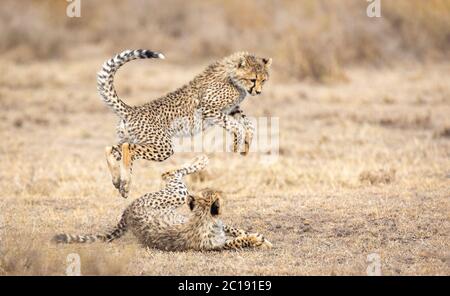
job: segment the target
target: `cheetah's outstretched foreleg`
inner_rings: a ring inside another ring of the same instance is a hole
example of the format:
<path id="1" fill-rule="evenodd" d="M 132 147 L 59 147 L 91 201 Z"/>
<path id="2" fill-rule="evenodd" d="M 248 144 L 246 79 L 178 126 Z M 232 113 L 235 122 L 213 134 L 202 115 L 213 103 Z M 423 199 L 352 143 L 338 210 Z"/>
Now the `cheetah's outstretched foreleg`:
<path id="1" fill-rule="evenodd" d="M 231 116 L 235 119 L 243 126 L 245 131 L 244 144 L 244 149 L 240 153 L 245 156 L 249 153 L 250 148 L 255 130 L 254 126 L 251 120 L 243 113 L 242 109 L 238 106 L 237 106 L 228 114 Z"/>
<path id="2" fill-rule="evenodd" d="M 213 112 L 206 114 L 207 119 L 212 123 L 220 126 L 233 135 L 233 140 L 232 151 L 236 153 L 243 151 L 245 132 L 245 128 L 242 123 L 241 123 L 233 117 L 229 115 L 219 111 Z"/>
<path id="3" fill-rule="evenodd" d="M 242 117 L 239 121 L 245 128 L 244 147 L 243 151 L 241 151 L 241 155 L 246 155 L 249 153 L 255 130 L 255 129 L 252 122 L 246 117 Z"/>
<path id="4" fill-rule="evenodd" d="M 272 244 L 268 241 L 260 234 L 256 233 L 251 233 L 253 234 L 248 234 L 240 236 L 237 237 L 232 239 L 228 239 L 225 243 L 223 247 L 223 249 L 228 250 L 240 250 L 244 248 L 262 247 L 265 248 L 272 248 Z"/>
<path id="5" fill-rule="evenodd" d="M 248 235 L 248 232 L 244 231 L 244 230 L 233 227 L 228 225 L 224 225 L 224 229 L 225 233 L 231 236 L 235 237 L 244 236 Z"/>

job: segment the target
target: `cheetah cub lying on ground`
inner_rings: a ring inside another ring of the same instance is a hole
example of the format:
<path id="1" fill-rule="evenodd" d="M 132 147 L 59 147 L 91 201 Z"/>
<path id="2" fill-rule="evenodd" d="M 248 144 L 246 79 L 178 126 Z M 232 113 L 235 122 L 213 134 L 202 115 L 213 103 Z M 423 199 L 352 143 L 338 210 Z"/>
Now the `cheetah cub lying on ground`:
<path id="1" fill-rule="evenodd" d="M 245 52 L 236 53 L 213 63 L 186 85 L 162 97 L 140 106 L 130 106 L 126 104 L 118 97 L 113 84 L 114 74 L 123 64 L 134 59 L 155 58 L 163 59 L 165 57 L 160 53 L 140 49 L 124 51 L 104 63 L 97 80 L 99 93 L 106 104 L 110 106 L 119 117 L 118 134 L 119 144 L 106 148 L 106 156 L 113 183 L 123 197 L 127 198 L 131 179 L 131 169 L 133 161 L 141 158 L 154 161 L 164 161 L 174 153 L 172 141 L 172 137 L 193 135 L 212 125 L 218 125 L 222 127 L 233 135 L 233 151 L 246 155 L 252 142 L 254 128 L 251 122 L 243 113 L 239 106 L 247 94 L 256 95 L 261 93 L 263 84 L 267 81 L 272 60 L 265 58 L 260 58 Z"/>
<path id="2" fill-rule="evenodd" d="M 172 251 L 189 250 L 215 250 L 238 249 L 246 247 L 266 247 L 271 248 L 272 244 L 261 235 L 256 233 L 248 233 L 243 230 L 234 228 L 223 224 L 219 217 L 221 210 L 221 192 L 209 189 L 204 190 L 197 196 L 190 195 L 183 179 L 185 175 L 194 173 L 204 168 L 208 161 L 207 156 L 202 156 L 195 159 L 192 164 L 184 166 L 180 169 L 164 173 L 162 177 L 166 184 L 164 189 L 154 193 L 148 193 L 131 203 L 124 212 L 120 221 L 114 229 L 106 234 L 88 235 L 80 235 L 58 234 L 52 240 L 58 243 L 85 243 L 99 240 L 109 242 L 122 236 L 127 230 L 131 230 L 141 243 L 149 247 Z M 186 204 L 190 207 L 191 214 L 188 218 L 180 214 L 175 210 Z"/>

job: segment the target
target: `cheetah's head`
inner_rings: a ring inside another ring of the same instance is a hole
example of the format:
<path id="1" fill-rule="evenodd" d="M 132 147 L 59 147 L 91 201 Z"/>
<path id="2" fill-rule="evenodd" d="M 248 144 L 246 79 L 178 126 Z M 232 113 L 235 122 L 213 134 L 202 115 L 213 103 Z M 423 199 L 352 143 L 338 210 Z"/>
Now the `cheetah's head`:
<path id="1" fill-rule="evenodd" d="M 187 202 L 191 211 L 201 213 L 209 213 L 213 217 L 219 216 L 221 212 L 221 199 L 222 193 L 219 191 L 211 189 L 203 189 L 198 196 L 193 197 L 191 194 L 188 198 Z"/>
<path id="2" fill-rule="evenodd" d="M 272 63 L 272 58 L 260 58 L 248 53 L 237 53 L 231 56 L 232 66 L 230 76 L 234 83 L 251 95 L 258 95 L 262 92 L 262 88 L 264 84 L 269 78 L 269 70 Z"/>

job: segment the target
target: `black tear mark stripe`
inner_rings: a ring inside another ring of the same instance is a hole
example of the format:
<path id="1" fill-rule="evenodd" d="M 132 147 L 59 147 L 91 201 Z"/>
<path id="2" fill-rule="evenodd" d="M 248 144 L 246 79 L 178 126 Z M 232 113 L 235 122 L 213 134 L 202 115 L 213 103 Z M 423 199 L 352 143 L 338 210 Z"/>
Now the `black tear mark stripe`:
<path id="1" fill-rule="evenodd" d="M 257 81 L 253 82 L 253 85 L 250 89 L 249 93 L 252 93 L 253 90 L 256 86 L 256 82 Z"/>

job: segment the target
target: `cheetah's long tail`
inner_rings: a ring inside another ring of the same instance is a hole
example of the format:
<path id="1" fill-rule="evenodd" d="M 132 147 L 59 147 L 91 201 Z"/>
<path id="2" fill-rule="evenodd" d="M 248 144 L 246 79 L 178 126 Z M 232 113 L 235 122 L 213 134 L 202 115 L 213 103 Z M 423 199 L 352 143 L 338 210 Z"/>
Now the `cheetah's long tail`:
<path id="1" fill-rule="evenodd" d="M 120 221 L 114 229 L 109 232 L 105 234 L 85 235 L 59 234 L 53 237 L 52 241 L 56 243 L 90 243 L 98 241 L 109 242 L 121 237 L 127 230 L 127 226 L 126 221 L 123 215 Z"/>
<path id="2" fill-rule="evenodd" d="M 137 59 L 153 58 L 164 59 L 164 54 L 143 49 L 138 49 L 136 50 L 127 50 L 120 53 L 105 62 L 97 75 L 97 87 L 100 94 L 105 103 L 111 107 L 121 118 L 125 117 L 130 107 L 119 98 L 113 85 L 115 72 L 124 64 L 129 61 Z"/>

